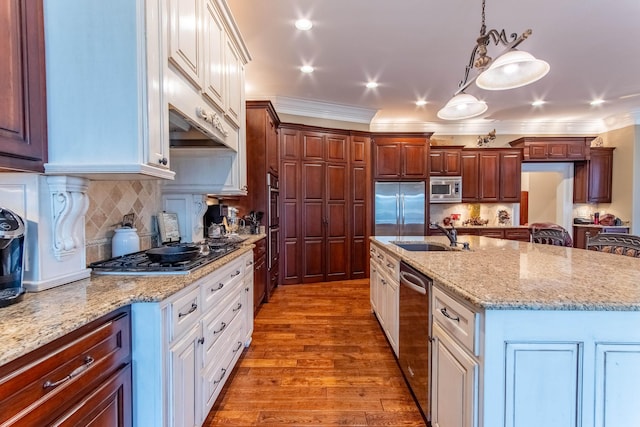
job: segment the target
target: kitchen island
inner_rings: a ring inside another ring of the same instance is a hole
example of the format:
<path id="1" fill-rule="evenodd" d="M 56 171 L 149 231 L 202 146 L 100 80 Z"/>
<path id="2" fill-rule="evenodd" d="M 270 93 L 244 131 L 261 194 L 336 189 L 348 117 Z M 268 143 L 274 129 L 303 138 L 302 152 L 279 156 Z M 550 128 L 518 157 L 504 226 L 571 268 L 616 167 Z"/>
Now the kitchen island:
<path id="1" fill-rule="evenodd" d="M 462 235 L 458 240 L 470 243 L 471 251 L 411 252 L 391 244 L 395 240 L 448 243 L 445 237 L 371 237 L 372 246 L 409 264 L 433 279 L 432 312 L 432 422 L 440 426 L 457 425 L 487 427 L 502 426 L 640 426 L 640 409 L 634 400 L 640 384 L 640 259 L 577 249 Z M 461 424 L 449 424 L 442 414 L 457 416 Z M 443 307 L 449 316 L 445 317 L 440 314 Z M 444 307 L 451 300 L 454 308 Z"/>

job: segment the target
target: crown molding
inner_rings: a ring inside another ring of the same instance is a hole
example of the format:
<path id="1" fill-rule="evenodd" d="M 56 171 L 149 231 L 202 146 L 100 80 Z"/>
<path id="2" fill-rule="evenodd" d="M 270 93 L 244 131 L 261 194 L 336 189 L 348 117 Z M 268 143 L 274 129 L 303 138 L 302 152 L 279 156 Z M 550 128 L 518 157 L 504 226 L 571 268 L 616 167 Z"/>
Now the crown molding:
<path id="1" fill-rule="evenodd" d="M 264 96 L 251 99 L 260 100 L 270 100 L 278 113 L 307 117 L 348 122 L 369 124 L 370 132 L 429 132 L 442 135 L 476 135 L 495 128 L 499 134 L 542 135 L 590 135 L 599 134 L 629 126 L 640 125 L 640 110 L 610 116 L 603 119 L 565 121 L 559 120 L 511 121 L 502 121 L 478 119 L 447 123 L 423 122 L 405 122 L 391 121 L 387 122 L 374 120 L 377 110 L 312 100 L 279 96 Z"/>
<path id="2" fill-rule="evenodd" d="M 325 102 L 278 96 L 264 98 L 270 100 L 278 113 L 332 120 L 369 124 L 377 112 L 377 110 Z"/>

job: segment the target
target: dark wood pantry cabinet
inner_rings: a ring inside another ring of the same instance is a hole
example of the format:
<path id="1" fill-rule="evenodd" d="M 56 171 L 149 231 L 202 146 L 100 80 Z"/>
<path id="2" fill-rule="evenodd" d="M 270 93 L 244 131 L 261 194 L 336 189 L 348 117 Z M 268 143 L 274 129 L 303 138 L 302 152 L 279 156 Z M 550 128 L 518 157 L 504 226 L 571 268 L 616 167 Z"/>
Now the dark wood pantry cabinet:
<path id="1" fill-rule="evenodd" d="M 348 279 L 366 276 L 367 238 L 366 221 L 368 204 L 367 189 L 369 141 L 368 137 L 357 135 L 352 137 L 350 132 L 296 125 L 283 125 L 281 132 L 281 217 L 283 240 L 281 255 L 282 283 L 289 284 Z"/>
<path id="2" fill-rule="evenodd" d="M 47 160 L 47 128 L 44 31 L 43 24 L 43 0 L 6 0 L 0 8 L 0 25 L 3 35 L 0 40 L 0 94 L 0 169 L 44 172 L 44 164 Z"/>
<path id="3" fill-rule="evenodd" d="M 611 147 L 592 147 L 590 150 L 590 157 L 589 161 L 574 162 L 574 186 L 573 199 L 574 203 L 610 203 L 612 199 L 612 175 L 613 153 L 615 148 Z"/>
<path id="4" fill-rule="evenodd" d="M 589 159 L 590 143 L 595 137 L 591 136 L 585 137 L 523 137 L 509 143 L 513 148 L 523 148 L 523 161 L 528 162 L 538 162 L 543 161 L 548 162 L 552 161 L 569 162 Z"/>

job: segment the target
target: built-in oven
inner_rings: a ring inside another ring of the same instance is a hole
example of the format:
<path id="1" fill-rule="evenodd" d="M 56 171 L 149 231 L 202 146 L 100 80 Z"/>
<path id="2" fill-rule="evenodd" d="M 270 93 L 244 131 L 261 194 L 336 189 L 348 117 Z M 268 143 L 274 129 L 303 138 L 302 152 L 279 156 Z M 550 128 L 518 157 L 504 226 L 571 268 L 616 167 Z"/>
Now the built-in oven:
<path id="1" fill-rule="evenodd" d="M 432 286 L 432 280 L 404 262 L 400 264 L 399 316 L 399 354 L 398 361 L 402 372 L 425 419 L 430 422 L 430 408 L 431 350 L 430 298 Z"/>
<path id="2" fill-rule="evenodd" d="M 431 177 L 429 186 L 430 190 L 429 196 L 430 203 L 458 203 L 462 201 L 462 176 L 450 176 L 448 177 Z"/>

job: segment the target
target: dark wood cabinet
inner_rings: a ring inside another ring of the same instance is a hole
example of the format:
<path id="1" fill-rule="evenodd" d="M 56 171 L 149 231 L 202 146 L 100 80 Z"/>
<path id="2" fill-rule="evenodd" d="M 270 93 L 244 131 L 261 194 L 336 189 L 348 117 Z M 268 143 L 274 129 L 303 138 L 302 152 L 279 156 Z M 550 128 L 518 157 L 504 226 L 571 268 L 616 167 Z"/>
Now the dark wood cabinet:
<path id="1" fill-rule="evenodd" d="M 268 280 L 269 280 L 266 261 L 266 250 L 267 244 L 266 239 L 261 239 L 255 243 L 254 254 L 254 284 L 253 288 L 254 294 L 254 316 L 256 315 L 261 305 L 265 301 Z"/>
<path id="2" fill-rule="evenodd" d="M 374 144 L 373 162 L 374 166 L 374 178 L 381 180 L 422 180 L 428 177 L 429 170 L 428 159 L 429 145 L 428 143 L 431 133 L 424 133 L 422 134 L 373 134 L 372 137 Z"/>
<path id="3" fill-rule="evenodd" d="M 523 161 L 527 162 L 554 161 L 568 162 L 584 160 L 588 160 L 590 155 L 590 143 L 596 137 L 523 137 L 509 143 L 513 148 L 523 148 Z"/>
<path id="4" fill-rule="evenodd" d="M 281 131 L 281 188 L 282 248 L 281 267 L 283 284 L 305 283 L 366 277 L 368 270 L 368 224 L 370 174 L 369 170 L 370 140 L 368 136 L 333 130 L 296 125 L 284 125 Z"/>
<path id="5" fill-rule="evenodd" d="M 521 166 L 522 156 L 521 151 L 517 149 L 469 149 L 462 150 L 461 156 L 462 184 L 462 202 L 512 202 L 516 203 L 520 201 L 521 187 Z"/>
<path id="6" fill-rule="evenodd" d="M 274 241 L 270 248 L 279 248 L 280 230 L 277 218 L 280 206 L 277 198 L 272 197 L 269 186 L 270 180 L 277 183 L 280 172 L 280 149 L 279 132 L 278 128 L 280 121 L 274 108 L 270 101 L 246 101 L 246 117 L 247 173 L 248 193 L 247 197 L 239 198 L 236 204 L 242 217 L 252 211 L 264 213 L 263 223 L 266 227 L 268 242 Z M 273 289 L 278 283 L 278 251 L 274 249 L 270 251 L 274 259 L 267 260 L 263 262 L 267 272 L 265 279 L 254 284 L 254 295 L 258 304 L 267 301 Z M 256 293 L 261 294 L 262 298 L 258 299 Z M 286 147 L 290 150 L 298 147 Z M 270 219 L 268 212 L 273 212 Z"/>
<path id="7" fill-rule="evenodd" d="M 431 146 L 429 150 L 430 168 L 430 176 L 461 176 L 461 160 L 462 146 L 458 147 L 439 147 Z"/>
<path id="8" fill-rule="evenodd" d="M 44 30 L 43 25 L 43 0 L 7 0 L 0 9 L 0 27 L 4 35 L 0 38 L 0 82 L 0 140 L 0 169 L 44 172 L 44 164 L 47 160 L 47 126 Z"/>
<path id="9" fill-rule="evenodd" d="M 527 228 L 504 228 L 504 238 L 508 240 L 513 240 L 526 242 L 530 242 L 530 230 Z"/>
<path id="10" fill-rule="evenodd" d="M 0 388 L 3 392 L 0 396 L 0 425 L 90 425 L 107 427 L 132 425 L 130 307 L 117 310 L 7 364 L 0 367 Z"/>
<path id="11" fill-rule="evenodd" d="M 573 226 L 573 247 L 582 249 L 586 249 L 586 234 L 588 231 L 592 237 L 599 233 L 620 233 L 629 234 L 629 227 L 623 226 L 600 226 L 594 225 L 592 226 Z"/>
<path id="12" fill-rule="evenodd" d="M 612 199 L 612 185 L 613 147 L 591 147 L 590 161 L 578 162 L 574 163 L 574 190 L 573 199 L 574 203 L 610 203 Z"/>
<path id="13" fill-rule="evenodd" d="M 456 229 L 459 236 L 479 236 L 496 238 L 510 240 L 529 242 L 530 240 L 530 232 L 528 228 L 514 227 L 461 227 Z M 434 229 L 429 229 L 429 235 L 444 235 L 440 230 Z"/>

